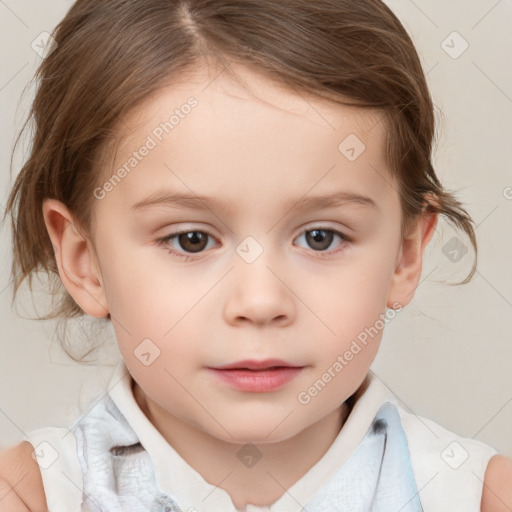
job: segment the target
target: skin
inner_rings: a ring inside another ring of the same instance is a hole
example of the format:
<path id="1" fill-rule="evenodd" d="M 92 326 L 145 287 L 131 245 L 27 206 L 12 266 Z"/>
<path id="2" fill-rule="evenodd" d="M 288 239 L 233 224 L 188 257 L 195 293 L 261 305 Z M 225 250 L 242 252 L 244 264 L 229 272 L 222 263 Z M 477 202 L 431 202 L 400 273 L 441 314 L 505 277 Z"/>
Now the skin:
<path id="1" fill-rule="evenodd" d="M 307 390 L 346 351 L 360 332 L 373 325 L 387 309 L 404 307 L 411 301 L 420 278 L 424 251 L 434 232 L 438 216 L 429 213 L 419 217 L 401 239 L 400 232 L 401 212 L 397 186 L 384 160 L 385 127 L 378 112 L 345 106 L 290 91 L 242 66 L 236 72 L 245 79 L 257 97 L 222 74 L 213 81 L 204 68 L 161 90 L 124 119 L 120 126 L 122 138 L 114 158 L 106 159 L 98 169 L 106 180 L 140 147 L 155 128 L 193 95 L 199 103 L 134 169 L 101 199 L 94 199 L 94 220 L 92 233 L 82 231 L 65 205 L 53 199 L 45 200 L 43 211 L 64 286 L 87 314 L 100 318 L 110 313 L 119 348 L 135 383 L 134 395 L 143 412 L 181 456 L 209 482 L 227 491 L 236 507 L 271 505 L 318 461 L 336 438 L 348 412 L 340 403 L 357 391 L 378 351 L 382 330 L 307 404 L 299 403 L 298 394 Z M 228 387 L 206 368 L 240 360 L 278 358 L 305 367 L 297 377 L 279 390 L 266 393 L 246 392 Z M 163 205 L 135 212 L 130 208 L 148 196 L 165 190 L 212 196 L 224 205 L 203 210 Z M 336 191 L 364 194 L 375 200 L 376 208 L 354 203 L 309 211 L 293 208 L 302 198 Z M 190 253 L 190 246 L 176 238 L 163 244 L 156 241 L 182 229 L 209 234 L 200 253 Z M 349 134 L 356 134 L 367 148 L 352 162 L 337 147 Z M 235 455 L 247 443 L 256 444 L 263 457 L 254 467 L 245 467 Z M 144 339 L 150 339 L 161 354 L 147 367 L 133 353 Z M 249 264 L 235 250 L 250 235 L 262 250 L 262 255 Z M 315 244 L 305 236 L 313 229 L 335 230 L 346 236 Z M 169 252 L 170 248 L 189 255 L 191 261 Z"/>

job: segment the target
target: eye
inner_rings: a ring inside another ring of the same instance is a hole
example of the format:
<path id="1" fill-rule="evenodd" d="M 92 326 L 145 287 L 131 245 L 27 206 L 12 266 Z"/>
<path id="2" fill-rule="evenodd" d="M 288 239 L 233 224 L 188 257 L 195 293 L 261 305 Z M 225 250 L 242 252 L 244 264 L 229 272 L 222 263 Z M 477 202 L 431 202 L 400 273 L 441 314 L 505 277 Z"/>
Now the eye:
<path id="1" fill-rule="evenodd" d="M 213 237 L 207 232 L 196 230 L 191 230 L 187 231 L 179 231 L 157 240 L 157 244 L 162 246 L 170 253 L 179 257 L 185 258 L 185 262 L 195 259 L 189 255 L 199 254 L 208 248 L 208 239 Z M 321 227 L 317 227 L 304 231 L 297 239 L 304 237 L 308 245 L 320 256 L 324 257 L 324 254 L 331 245 L 337 236 L 340 240 L 337 250 L 328 251 L 328 256 L 340 252 L 350 240 L 341 233 L 335 230 Z"/>
<path id="2" fill-rule="evenodd" d="M 339 232 L 335 230 L 321 227 L 318 227 L 304 231 L 298 238 L 304 237 L 308 245 L 317 252 L 325 252 L 331 245 L 335 237 L 341 238 L 341 242 L 338 247 L 342 247 L 333 251 L 329 251 L 329 254 L 337 253 L 344 248 L 349 239 Z M 324 256 L 324 254 L 319 254 L 319 256 Z"/>
<path id="3" fill-rule="evenodd" d="M 208 245 L 208 238 L 214 238 L 206 232 L 197 230 L 192 230 L 188 231 L 182 231 L 173 233 L 163 238 L 157 240 L 158 244 L 163 246 L 169 252 L 174 255 L 185 258 L 187 260 L 192 259 L 187 254 L 193 254 L 202 252 Z M 179 249 L 175 249 L 177 245 Z M 185 253 L 181 252 L 183 249 Z"/>

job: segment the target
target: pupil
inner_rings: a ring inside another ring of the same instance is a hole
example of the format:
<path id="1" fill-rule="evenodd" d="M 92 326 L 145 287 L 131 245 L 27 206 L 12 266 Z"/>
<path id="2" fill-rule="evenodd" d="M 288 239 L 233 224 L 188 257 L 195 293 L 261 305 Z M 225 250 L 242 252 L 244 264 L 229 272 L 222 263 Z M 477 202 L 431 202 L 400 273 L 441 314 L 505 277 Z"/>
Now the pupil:
<path id="1" fill-rule="evenodd" d="M 330 246 L 334 234 L 325 230 L 319 230 L 315 229 L 310 231 L 307 235 L 308 242 L 311 246 L 313 248 L 317 250 L 322 251 L 326 250 Z"/>
<path id="2" fill-rule="evenodd" d="M 199 232 L 188 232 L 180 235 L 180 243 L 184 249 L 191 249 L 196 252 L 204 248 L 204 242 L 207 238 Z"/>
<path id="3" fill-rule="evenodd" d="M 322 241 L 323 237 L 321 234 L 323 232 L 319 230 L 315 230 L 312 232 L 316 234 L 312 237 L 318 242 L 319 241 Z"/>

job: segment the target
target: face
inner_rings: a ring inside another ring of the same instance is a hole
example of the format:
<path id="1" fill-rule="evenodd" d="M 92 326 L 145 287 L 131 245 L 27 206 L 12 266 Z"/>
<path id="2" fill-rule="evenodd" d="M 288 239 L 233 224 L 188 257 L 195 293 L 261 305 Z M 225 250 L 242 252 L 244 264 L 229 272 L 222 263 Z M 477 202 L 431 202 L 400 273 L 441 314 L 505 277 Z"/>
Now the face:
<path id="1" fill-rule="evenodd" d="M 377 112 L 338 105 L 318 98 L 294 93 L 244 68 L 238 68 L 254 95 L 222 74 L 215 79 L 203 71 L 160 91 L 123 121 L 124 136 L 109 167 L 102 168 L 104 180 L 95 192 L 93 240 L 105 298 L 121 353 L 131 374 L 163 419 L 176 418 L 215 437 L 230 442 L 275 442 L 289 438 L 333 412 L 361 384 L 378 350 L 387 306 L 391 307 L 389 291 L 400 250 L 400 206 L 397 187 L 384 163 L 384 124 Z M 293 378 L 274 388 L 255 390 L 241 389 L 210 368 L 240 361 L 278 359 L 301 369 L 289 373 Z"/>

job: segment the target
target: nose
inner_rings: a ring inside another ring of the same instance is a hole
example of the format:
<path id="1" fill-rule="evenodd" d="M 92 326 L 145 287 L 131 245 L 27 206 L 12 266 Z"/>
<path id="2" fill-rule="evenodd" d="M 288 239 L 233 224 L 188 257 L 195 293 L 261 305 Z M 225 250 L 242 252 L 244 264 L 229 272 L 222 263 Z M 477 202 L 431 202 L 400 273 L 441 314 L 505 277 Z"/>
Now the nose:
<path id="1" fill-rule="evenodd" d="M 235 264 L 235 268 L 230 273 L 230 286 L 224 309 L 225 320 L 232 325 L 238 325 L 246 323 L 250 323 L 261 326 L 273 323 L 281 327 L 288 325 L 294 321 L 296 312 L 296 306 L 293 293 L 288 285 L 289 276 L 280 270 L 280 265 L 272 264 L 265 252 L 255 261 L 250 264 L 240 258 Z"/>

